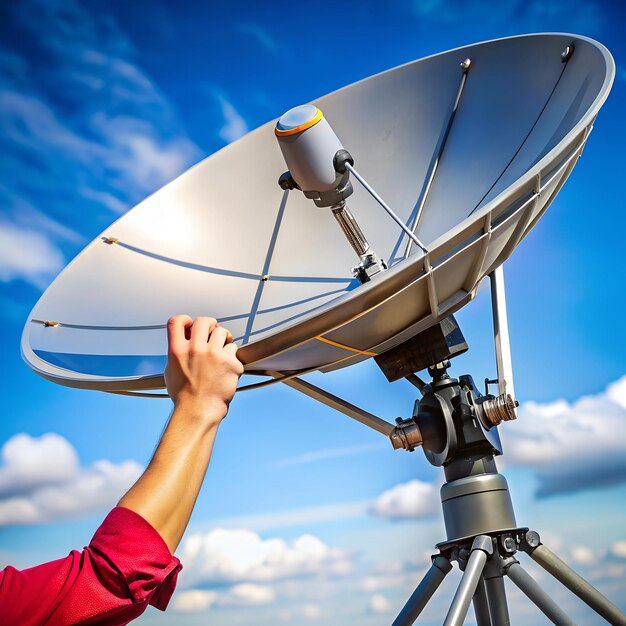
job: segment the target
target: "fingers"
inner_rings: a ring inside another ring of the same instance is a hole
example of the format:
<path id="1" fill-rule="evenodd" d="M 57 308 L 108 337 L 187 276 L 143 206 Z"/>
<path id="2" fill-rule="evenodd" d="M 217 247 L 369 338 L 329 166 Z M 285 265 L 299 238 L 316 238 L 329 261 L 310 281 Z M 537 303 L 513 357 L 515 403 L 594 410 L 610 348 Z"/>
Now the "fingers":
<path id="1" fill-rule="evenodd" d="M 169 354 L 179 354 L 187 349 L 187 344 L 186 331 L 192 326 L 193 322 L 192 318 L 187 315 L 175 315 L 168 320 L 167 326 L 168 346 Z"/>
<path id="2" fill-rule="evenodd" d="M 232 358 L 235 365 L 235 371 L 238 375 L 242 375 L 244 372 L 244 366 L 241 362 L 237 357 L 238 346 L 233 342 L 227 344 L 224 348 L 224 352 L 227 352 Z"/>
<path id="3" fill-rule="evenodd" d="M 228 330 L 221 326 L 217 326 L 213 331 L 210 336 L 208 342 L 208 346 L 210 350 L 218 350 L 222 348 L 227 344 L 229 335 L 232 342 L 232 335 Z"/>
<path id="4" fill-rule="evenodd" d="M 219 326 L 216 319 L 209 317 L 198 317 L 195 321 L 187 315 L 176 315 L 169 319 L 167 325 L 169 354 L 179 354 L 190 349 L 196 352 L 204 351 L 208 349 L 220 349 L 233 344 L 235 352 L 237 348 L 233 342 L 233 335 L 229 330 Z"/>
<path id="5" fill-rule="evenodd" d="M 197 352 L 206 350 L 208 341 L 210 336 L 218 326 L 218 322 L 214 318 L 208 317 L 198 317 L 193 323 L 191 330 L 191 348 Z"/>

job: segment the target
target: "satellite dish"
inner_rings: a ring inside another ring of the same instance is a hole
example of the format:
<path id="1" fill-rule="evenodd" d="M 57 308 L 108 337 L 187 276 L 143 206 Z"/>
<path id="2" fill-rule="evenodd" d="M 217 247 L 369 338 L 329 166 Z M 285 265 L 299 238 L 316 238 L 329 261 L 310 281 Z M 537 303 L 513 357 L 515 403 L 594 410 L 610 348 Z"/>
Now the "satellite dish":
<path id="1" fill-rule="evenodd" d="M 63 385 L 133 393 L 163 387 L 166 346 L 165 320 L 177 312 L 216 317 L 231 329 L 241 347 L 238 353 L 250 374 L 299 373 L 340 368 L 389 350 L 463 307 L 474 297 L 481 279 L 504 262 L 545 211 L 572 170 L 612 84 L 615 64 L 605 46 L 585 37 L 565 34 L 536 34 L 502 39 L 468 46 L 413 62 L 361 81 L 314 101 L 308 113 L 319 110 L 355 161 L 349 207 L 381 264 L 381 270 L 362 282 L 351 269 L 359 262 L 328 207 L 319 208 L 298 189 L 281 188 L 276 181 L 285 170 L 285 160 L 276 136 L 299 126 L 292 114 L 281 128 L 271 121 L 191 168 L 119 219 L 82 251 L 50 286 L 30 314 L 21 339 L 25 361 L 39 374 Z M 399 227 L 357 179 L 364 178 L 405 227 Z"/>

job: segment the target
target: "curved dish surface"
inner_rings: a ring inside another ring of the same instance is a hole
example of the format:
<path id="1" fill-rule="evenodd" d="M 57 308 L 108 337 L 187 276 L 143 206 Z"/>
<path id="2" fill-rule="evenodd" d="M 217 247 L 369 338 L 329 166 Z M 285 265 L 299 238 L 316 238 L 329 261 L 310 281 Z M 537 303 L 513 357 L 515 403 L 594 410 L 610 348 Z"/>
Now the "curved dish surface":
<path id="1" fill-rule="evenodd" d="M 539 34 L 502 39 L 460 48 L 401 66 L 359 82 L 314 101 L 355 158 L 357 169 L 406 223 L 413 224 L 463 80 L 463 90 L 415 231 L 428 250 L 427 255 L 414 246 L 405 259 L 407 238 L 357 182 L 349 206 L 378 255 L 387 261 L 390 269 L 362 286 L 351 275 L 357 260 L 328 209 L 318 209 L 298 191 L 282 191 L 275 181 L 286 168 L 273 132 L 273 120 L 201 162 L 124 215 L 74 259 L 46 291 L 29 316 L 22 338 L 22 355 L 35 372 L 62 384 L 113 391 L 162 388 L 166 349 L 165 320 L 176 312 L 214 316 L 233 331 L 241 347 L 238 353 L 249 373 L 290 372 L 343 367 L 384 351 L 459 309 L 473 298 L 480 280 L 507 258 L 548 207 L 576 163 L 614 78 L 614 63 L 606 48 L 591 39 L 567 34 Z M 573 44 L 575 50 L 566 63 L 561 60 L 562 51 Z M 468 57 L 472 61 L 464 80 L 459 64 Z"/>

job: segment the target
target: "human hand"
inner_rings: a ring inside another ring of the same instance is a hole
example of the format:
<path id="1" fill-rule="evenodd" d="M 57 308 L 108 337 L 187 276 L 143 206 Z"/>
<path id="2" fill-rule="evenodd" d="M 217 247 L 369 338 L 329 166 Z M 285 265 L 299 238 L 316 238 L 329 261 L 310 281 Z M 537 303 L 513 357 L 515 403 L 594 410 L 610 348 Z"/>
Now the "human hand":
<path id="1" fill-rule="evenodd" d="M 199 417 L 220 420 L 227 414 L 229 404 L 236 390 L 238 380 L 245 369 L 236 356 L 237 347 L 230 332 L 219 325 L 215 318 L 199 317 L 195 320 L 186 315 L 176 315 L 169 319 L 167 324 L 168 340 L 168 361 L 165 373 L 165 381 L 169 395 L 177 408 L 187 407 Z"/>

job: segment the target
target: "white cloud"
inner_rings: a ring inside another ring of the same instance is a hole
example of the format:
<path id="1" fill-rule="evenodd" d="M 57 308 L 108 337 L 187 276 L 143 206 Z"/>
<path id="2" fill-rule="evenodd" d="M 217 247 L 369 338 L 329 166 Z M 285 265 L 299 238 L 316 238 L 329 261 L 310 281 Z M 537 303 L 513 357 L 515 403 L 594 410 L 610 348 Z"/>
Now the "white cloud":
<path id="1" fill-rule="evenodd" d="M 15 493 L 22 493 L 38 486 L 66 481 L 74 477 L 78 471 L 79 465 L 78 456 L 75 450 L 66 439 L 55 433 L 47 433 L 38 438 L 34 438 L 23 432 L 14 436 L 3 445 L 0 451 L 0 457 L 2 461 L 0 468 L 0 497 Z"/>
<path id="2" fill-rule="evenodd" d="M 579 545 L 580 546 L 574 546 L 570 551 L 571 557 L 573 562 L 579 565 L 590 565 L 597 561 L 597 556 L 595 552 L 588 547 Z"/>
<path id="3" fill-rule="evenodd" d="M 268 586 L 249 583 L 241 583 L 228 588 L 219 590 L 195 589 L 177 592 L 173 598 L 172 609 L 176 611 L 188 613 L 205 612 L 214 607 L 241 607 L 267 605 L 273 603 L 276 595 L 274 589 Z"/>
<path id="4" fill-rule="evenodd" d="M 407 570 L 406 563 L 400 560 L 391 560 L 377 563 L 369 574 L 362 578 L 359 584 L 359 588 L 363 591 L 367 593 L 377 592 L 383 589 L 398 588 L 405 586 L 407 575 Z"/>
<path id="5" fill-rule="evenodd" d="M 387 598 L 381 594 L 376 594 L 370 597 L 368 605 L 370 612 L 377 614 L 387 613 L 391 611 L 393 607 Z"/>
<path id="6" fill-rule="evenodd" d="M 32 229 L 23 228 L 4 220 L 0 222 L 0 239 L 3 243 L 0 247 L 0 281 L 9 282 L 16 279 L 22 279 L 41 289 L 45 288 L 49 282 L 62 268 L 65 262 L 63 254 L 47 235 Z"/>
<path id="7" fill-rule="evenodd" d="M 275 592 L 271 587 L 252 583 L 241 583 L 230 588 L 228 593 L 221 595 L 219 599 L 219 603 L 224 606 L 253 606 L 269 604 L 273 602 L 275 598 Z"/>
<path id="8" fill-rule="evenodd" d="M 322 613 L 319 605 L 313 601 L 312 590 L 317 590 L 321 584 L 349 575 L 352 571 L 352 555 L 345 551 L 333 548 L 311 535 L 304 535 L 289 541 L 278 538 L 263 539 L 253 531 L 241 529 L 235 530 L 216 529 L 206 533 L 194 533 L 184 540 L 179 555 L 185 566 L 181 578 L 181 583 L 192 588 L 176 593 L 172 607 L 179 612 L 202 612 L 219 608 L 269 605 L 277 601 L 277 597 L 299 599 L 299 605 L 296 611 L 300 620 L 318 620 Z M 284 609 L 278 618 L 290 622 L 294 611 Z"/>
<path id="9" fill-rule="evenodd" d="M 304 604 L 301 609 L 302 615 L 305 619 L 314 620 L 320 619 L 322 615 L 322 611 L 320 606 L 316 604 Z"/>
<path id="10" fill-rule="evenodd" d="M 119 498 L 135 481 L 141 473 L 141 467 L 135 461 L 127 461 L 117 464 L 104 460 L 98 461 L 87 467 L 81 467 L 75 450 L 67 440 L 55 433 L 48 433 L 36 439 L 26 434 L 15 435 L 4 444 L 1 451 L 2 463 L 0 467 L 0 526 L 38 523 L 78 516 L 85 513 L 113 506 Z"/>
<path id="11" fill-rule="evenodd" d="M 362 591 L 370 593 L 379 591 L 383 589 L 396 589 L 405 585 L 406 581 L 406 574 L 404 571 L 394 574 L 368 575 L 359 582 L 359 587 Z"/>
<path id="12" fill-rule="evenodd" d="M 173 598 L 171 607 L 174 611 L 194 613 L 195 612 L 204 612 L 211 608 L 217 600 L 218 592 L 211 590 L 188 590 L 176 592 Z"/>
<path id="13" fill-rule="evenodd" d="M 431 565 L 431 550 L 424 550 L 414 558 L 403 560 L 391 560 L 378 562 L 367 575 L 360 580 L 359 584 L 359 588 L 366 593 L 375 593 L 385 589 L 396 589 L 413 587 L 416 575 L 421 579 L 422 576 Z"/>
<path id="14" fill-rule="evenodd" d="M 614 556 L 621 559 L 626 559 L 626 540 L 622 540 L 616 542 L 612 544 L 610 549 L 610 553 Z"/>
<path id="15" fill-rule="evenodd" d="M 381 494 L 373 503 L 370 510 L 374 515 L 396 519 L 429 517 L 438 513 L 439 501 L 434 484 L 420 481 L 416 479 L 406 483 L 400 484 Z"/>
<path id="16" fill-rule="evenodd" d="M 302 619 L 309 620 L 318 620 L 322 618 L 323 612 L 320 605 L 312 603 L 306 603 L 291 609 L 281 609 L 278 613 L 278 618 L 280 622 L 291 624 L 300 623 Z"/>
<path id="17" fill-rule="evenodd" d="M 543 496 L 605 486 L 626 481 L 626 376 L 606 387 L 605 392 L 583 397 L 572 403 L 561 400 L 550 403 L 525 402 L 520 408 L 518 420 L 505 424 L 501 429 L 507 463 L 532 467 L 536 472 L 539 480 L 538 495 Z"/>
<path id="18" fill-rule="evenodd" d="M 340 549 L 332 548 L 313 535 L 303 535 L 289 542 L 278 538 L 263 539 L 253 531 L 241 529 L 237 530 L 216 529 L 206 533 L 191 534 L 184 542 L 181 552 L 181 559 L 185 564 L 185 583 L 196 586 L 199 581 L 206 584 L 230 582 L 249 582 L 258 583 L 282 580 L 294 577 L 319 575 L 342 576 L 349 574 L 352 568 L 352 558 L 350 554 Z"/>
<path id="19" fill-rule="evenodd" d="M 232 103 L 222 96 L 218 94 L 218 99 L 221 107 L 221 111 L 225 122 L 224 126 L 219 130 L 219 136 L 226 141 L 230 143 L 243 136 L 248 132 L 248 126 L 246 122 L 236 109 Z"/>

